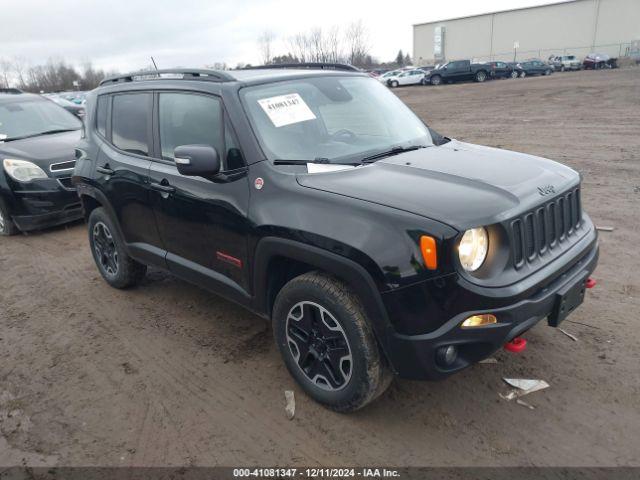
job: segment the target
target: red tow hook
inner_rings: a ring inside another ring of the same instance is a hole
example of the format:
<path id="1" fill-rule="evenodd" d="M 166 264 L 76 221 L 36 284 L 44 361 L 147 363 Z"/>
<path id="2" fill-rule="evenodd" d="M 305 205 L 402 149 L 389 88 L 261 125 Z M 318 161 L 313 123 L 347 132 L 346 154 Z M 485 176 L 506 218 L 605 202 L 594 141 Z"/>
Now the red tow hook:
<path id="1" fill-rule="evenodd" d="M 527 342 L 525 338 L 519 337 L 515 337 L 504 345 L 504 349 L 510 352 L 515 353 L 523 352 L 526 348 Z"/>
<path id="2" fill-rule="evenodd" d="M 590 277 L 586 280 L 585 285 L 586 289 L 590 289 L 596 286 L 597 284 L 596 280 L 594 278 Z"/>

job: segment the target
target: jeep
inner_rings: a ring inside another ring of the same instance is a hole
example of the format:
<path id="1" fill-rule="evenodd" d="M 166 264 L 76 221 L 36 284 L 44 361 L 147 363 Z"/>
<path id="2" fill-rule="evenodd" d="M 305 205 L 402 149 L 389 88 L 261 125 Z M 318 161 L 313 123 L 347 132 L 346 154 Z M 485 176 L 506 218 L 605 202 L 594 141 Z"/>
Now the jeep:
<path id="1" fill-rule="evenodd" d="M 114 288 L 128 288 L 142 281 L 148 266 L 157 267 L 244 306 L 270 322 L 278 349 L 291 375 L 313 399 L 339 412 L 355 411 L 373 400 L 387 388 L 394 375 L 415 379 L 442 379 L 487 357 L 546 318 L 555 327 L 582 302 L 598 257 L 597 235 L 590 218 L 582 211 L 580 175 L 570 168 L 543 158 L 469 144 L 444 137 L 427 126 L 382 83 L 348 67 L 297 68 L 273 68 L 230 71 L 172 70 L 133 73 L 106 79 L 88 96 L 85 134 L 76 151 L 77 162 L 73 178 L 87 218 L 90 248 L 101 276 Z"/>

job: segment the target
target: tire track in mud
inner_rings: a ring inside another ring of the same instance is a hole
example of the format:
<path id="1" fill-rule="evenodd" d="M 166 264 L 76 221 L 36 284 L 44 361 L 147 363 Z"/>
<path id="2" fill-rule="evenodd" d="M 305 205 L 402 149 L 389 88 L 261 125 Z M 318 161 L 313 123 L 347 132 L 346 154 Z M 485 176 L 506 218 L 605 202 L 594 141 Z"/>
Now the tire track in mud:
<path id="1" fill-rule="evenodd" d="M 71 269 L 66 258 L 37 249 L 29 268 L 37 278 L 37 289 L 43 291 L 45 303 L 52 301 L 51 291 L 41 288 L 55 280 L 56 284 L 63 285 L 67 304 L 82 305 L 82 300 L 91 302 L 91 310 L 95 313 L 89 319 L 100 332 L 99 336 L 114 338 L 130 358 L 135 358 L 138 365 L 143 365 L 151 377 L 162 379 L 164 389 L 168 385 L 174 390 L 169 393 L 175 402 L 187 392 L 190 401 L 181 405 L 181 416 L 187 418 L 207 418 L 207 422 L 215 426 L 217 438 L 234 439 L 234 443 L 239 443 L 242 449 L 236 452 L 234 462 L 239 464 L 250 459 L 260 460 L 274 457 L 264 455 L 270 444 L 277 444 L 283 451 L 293 451 L 311 461 L 321 463 L 317 453 L 325 449 L 319 444 L 315 444 L 305 435 L 300 435 L 283 426 L 286 422 L 283 409 L 275 408 L 275 418 L 256 414 L 264 410 L 264 405 L 248 393 L 240 393 L 246 388 L 241 384 L 234 388 L 233 374 L 224 374 L 217 378 L 208 376 L 206 381 L 195 380 L 211 373 L 197 367 L 194 363 L 182 358 L 182 354 L 174 352 L 168 355 L 151 341 L 137 342 L 125 331 L 131 328 L 121 323 L 130 311 L 129 302 L 114 301 L 101 293 L 106 289 L 111 289 L 105 284 L 91 288 L 96 294 L 88 298 L 86 291 L 79 295 L 74 293 L 81 287 L 91 283 L 93 277 L 87 274 L 87 270 L 76 265 Z M 153 439 L 155 435 L 141 434 L 136 450 L 151 441 L 148 451 L 154 451 Z M 202 451 L 194 446 L 184 443 L 189 456 L 194 457 Z M 39 243 L 30 239 L 22 244 L 31 250 Z M 224 448 L 227 440 L 218 442 L 217 448 Z M 102 375 L 109 377 L 108 369 L 102 369 Z M 124 296 L 125 292 L 115 292 L 117 296 Z M 143 422 L 141 431 L 149 429 Z M 244 339 L 238 338 L 238 347 Z M 165 403 L 164 410 L 171 410 Z M 152 461 L 161 461 L 160 457 Z M 263 321 L 256 317 L 257 322 Z"/>

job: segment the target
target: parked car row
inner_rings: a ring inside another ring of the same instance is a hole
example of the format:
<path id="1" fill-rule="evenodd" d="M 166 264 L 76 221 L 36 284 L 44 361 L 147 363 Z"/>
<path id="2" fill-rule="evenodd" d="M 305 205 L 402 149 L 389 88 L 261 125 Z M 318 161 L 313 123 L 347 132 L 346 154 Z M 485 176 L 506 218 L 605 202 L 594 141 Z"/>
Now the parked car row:
<path id="1" fill-rule="evenodd" d="M 551 56 L 547 62 L 535 58 L 517 62 L 492 61 L 475 63 L 470 60 L 460 60 L 450 61 L 436 66 L 406 67 L 386 72 L 379 70 L 370 71 L 370 75 L 391 88 L 410 85 L 439 85 L 445 83 L 453 83 L 459 81 L 470 81 L 483 82 L 490 79 L 513 78 L 521 78 L 538 75 L 547 76 L 556 71 L 563 71 L 586 69 L 617 68 L 617 59 L 601 54 L 589 54 L 581 61 L 575 55 Z"/>

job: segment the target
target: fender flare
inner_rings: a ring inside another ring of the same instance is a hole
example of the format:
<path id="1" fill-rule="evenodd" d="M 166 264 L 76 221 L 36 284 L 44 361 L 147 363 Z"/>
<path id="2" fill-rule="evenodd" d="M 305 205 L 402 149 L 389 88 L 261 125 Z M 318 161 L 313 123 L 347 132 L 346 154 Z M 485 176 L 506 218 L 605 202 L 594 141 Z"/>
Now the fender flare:
<path id="1" fill-rule="evenodd" d="M 121 239 L 125 238 L 117 220 L 117 216 L 107 197 L 102 191 L 84 183 L 76 183 L 77 190 L 79 199 L 82 201 L 82 197 L 85 196 L 92 198 L 100 204 L 102 208 L 104 208 L 111 220 L 117 231 L 117 232 Z M 125 249 L 127 248 L 125 241 Z M 83 204 L 83 210 L 84 208 L 84 202 Z"/>
<path id="2" fill-rule="evenodd" d="M 302 262 L 334 275 L 346 282 L 355 292 L 361 301 L 379 343 L 385 356 L 389 350 L 388 343 L 393 329 L 391 325 L 378 288 L 369 272 L 361 265 L 350 259 L 318 247 L 279 237 L 265 237 L 259 241 L 255 251 L 253 282 L 257 309 L 266 313 L 267 317 L 272 318 L 268 303 L 267 288 L 269 277 L 268 266 L 270 261 L 276 257 L 283 257 Z"/>

